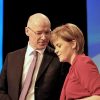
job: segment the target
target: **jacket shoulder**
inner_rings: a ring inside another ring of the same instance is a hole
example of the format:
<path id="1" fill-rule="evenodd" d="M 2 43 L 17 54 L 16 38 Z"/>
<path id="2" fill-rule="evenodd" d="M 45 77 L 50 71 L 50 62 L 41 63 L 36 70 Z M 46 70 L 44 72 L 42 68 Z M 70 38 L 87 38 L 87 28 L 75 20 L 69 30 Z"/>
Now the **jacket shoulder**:
<path id="1" fill-rule="evenodd" d="M 8 53 L 8 55 L 18 54 L 22 53 L 26 51 L 26 47 L 24 48 L 18 49 L 14 51 Z"/>

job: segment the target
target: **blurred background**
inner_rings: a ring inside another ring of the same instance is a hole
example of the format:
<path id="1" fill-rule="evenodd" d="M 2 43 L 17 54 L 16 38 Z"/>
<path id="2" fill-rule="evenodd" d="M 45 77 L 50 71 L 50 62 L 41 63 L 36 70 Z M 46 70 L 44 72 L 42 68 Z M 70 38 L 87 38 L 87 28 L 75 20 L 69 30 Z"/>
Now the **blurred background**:
<path id="1" fill-rule="evenodd" d="M 100 8 L 100 0 L 58 0 L 16 0 L 0 0 L 0 71 L 2 67 L 6 56 L 8 52 L 11 52 L 17 49 L 23 48 L 23 47 L 27 46 L 27 41 L 28 39 L 26 35 L 25 34 L 25 27 L 27 23 L 28 17 L 33 14 L 39 12 L 44 14 L 48 16 L 51 22 L 52 26 L 52 31 L 56 26 L 61 25 L 66 23 L 70 23 L 68 22 L 75 24 L 83 31 L 85 39 L 85 54 L 90 56 L 95 62 L 97 65 L 99 69 L 100 65 L 100 60 L 99 62 L 100 56 L 100 30 L 99 25 L 100 27 L 100 22 L 99 17 L 100 19 L 100 12 L 99 14 Z"/>

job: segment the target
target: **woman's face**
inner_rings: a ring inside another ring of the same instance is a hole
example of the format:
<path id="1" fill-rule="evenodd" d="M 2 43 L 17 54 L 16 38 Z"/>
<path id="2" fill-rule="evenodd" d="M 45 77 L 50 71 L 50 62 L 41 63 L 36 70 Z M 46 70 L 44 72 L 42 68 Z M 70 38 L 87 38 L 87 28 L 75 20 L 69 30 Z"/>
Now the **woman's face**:
<path id="1" fill-rule="evenodd" d="M 67 62 L 71 63 L 71 59 L 73 54 L 74 54 L 74 52 L 72 48 L 73 44 L 72 46 L 72 42 L 68 42 L 63 40 L 64 39 L 59 38 L 55 41 L 54 46 L 55 48 L 55 52 L 59 58 L 60 62 Z"/>

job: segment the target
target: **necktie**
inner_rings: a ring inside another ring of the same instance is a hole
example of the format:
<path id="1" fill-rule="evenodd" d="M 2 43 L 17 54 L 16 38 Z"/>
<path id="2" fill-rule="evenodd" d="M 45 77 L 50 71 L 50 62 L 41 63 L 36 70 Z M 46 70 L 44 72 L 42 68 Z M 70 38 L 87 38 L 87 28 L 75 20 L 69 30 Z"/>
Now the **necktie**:
<path id="1" fill-rule="evenodd" d="M 29 68 L 25 81 L 20 95 L 19 100 L 25 100 L 26 97 L 30 86 L 31 85 L 32 77 L 35 67 L 37 58 L 37 52 L 36 50 L 32 61 Z"/>

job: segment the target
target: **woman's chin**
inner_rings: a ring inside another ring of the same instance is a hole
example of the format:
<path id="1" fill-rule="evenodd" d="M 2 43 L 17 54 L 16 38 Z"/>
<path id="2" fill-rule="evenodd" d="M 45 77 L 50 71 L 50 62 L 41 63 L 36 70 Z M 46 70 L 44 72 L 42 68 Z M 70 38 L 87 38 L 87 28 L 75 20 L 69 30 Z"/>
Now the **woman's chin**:
<path id="1" fill-rule="evenodd" d="M 59 58 L 60 63 L 61 62 L 64 62 L 64 60 Z"/>
<path id="2" fill-rule="evenodd" d="M 59 58 L 59 61 L 62 62 L 68 62 L 64 59 Z"/>

